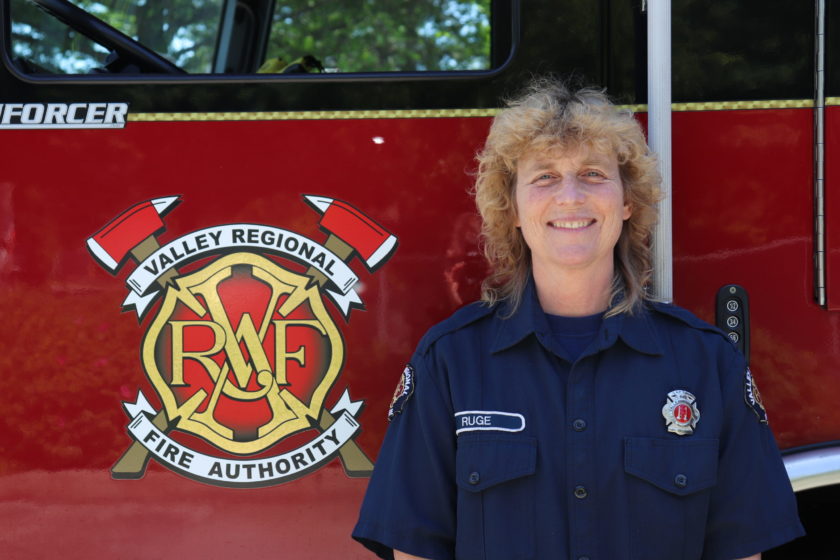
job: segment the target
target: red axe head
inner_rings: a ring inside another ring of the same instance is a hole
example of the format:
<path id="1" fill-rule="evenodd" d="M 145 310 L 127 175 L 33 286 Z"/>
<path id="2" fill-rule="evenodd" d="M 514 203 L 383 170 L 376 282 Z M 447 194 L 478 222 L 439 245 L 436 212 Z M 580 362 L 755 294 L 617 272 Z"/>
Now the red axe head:
<path id="1" fill-rule="evenodd" d="M 396 248 L 397 244 L 397 238 L 353 206 L 343 201 L 325 197 L 310 195 L 304 195 L 305 200 L 318 211 L 323 214 L 319 223 L 322 229 L 339 238 L 356 251 L 365 263 L 368 269 L 372 271 L 387 260 Z"/>
<path id="2" fill-rule="evenodd" d="M 111 221 L 87 240 L 88 247 L 93 256 L 104 267 L 113 273 L 117 271 L 134 248 L 140 243 L 165 227 L 160 217 L 173 208 L 179 200 L 179 195 L 154 199 L 140 203 L 128 209 Z"/>

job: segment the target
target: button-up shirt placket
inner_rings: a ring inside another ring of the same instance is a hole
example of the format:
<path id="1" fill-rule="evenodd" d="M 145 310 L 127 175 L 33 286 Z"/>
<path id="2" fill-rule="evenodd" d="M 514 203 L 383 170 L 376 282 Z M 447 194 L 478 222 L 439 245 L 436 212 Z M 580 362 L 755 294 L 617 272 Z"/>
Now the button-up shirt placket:
<path id="1" fill-rule="evenodd" d="M 596 532 L 596 517 L 597 489 L 595 457 L 595 428 L 589 425 L 583 429 L 576 430 L 575 426 L 581 426 L 581 421 L 585 423 L 594 416 L 594 368 L 597 358 L 590 356 L 579 360 L 572 366 L 567 383 L 566 416 L 565 428 L 567 432 L 567 472 L 570 551 L 570 557 L 575 559 L 586 556 L 594 557 L 594 536 Z"/>
<path id="2" fill-rule="evenodd" d="M 606 350 L 615 343 L 619 318 L 605 319 L 598 335 L 583 354 L 572 366 L 568 377 L 566 398 L 567 464 L 569 531 L 569 545 L 570 559 L 593 559 L 597 557 L 597 525 L 598 516 L 597 505 L 603 497 L 598 496 L 599 488 L 597 477 L 599 469 L 596 463 L 597 427 L 594 423 L 596 416 L 596 372 L 601 352 Z"/>

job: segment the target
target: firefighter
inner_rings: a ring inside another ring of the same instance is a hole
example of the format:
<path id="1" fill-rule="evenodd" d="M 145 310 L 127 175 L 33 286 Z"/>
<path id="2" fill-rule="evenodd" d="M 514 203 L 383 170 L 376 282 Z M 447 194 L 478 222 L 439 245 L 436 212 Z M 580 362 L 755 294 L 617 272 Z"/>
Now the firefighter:
<path id="1" fill-rule="evenodd" d="M 654 301 L 647 289 L 651 275 L 650 235 L 660 194 L 656 159 L 647 146 L 642 129 L 630 113 L 611 104 L 603 93 L 588 88 L 572 92 L 560 82 L 540 79 L 496 117 L 479 160 L 475 197 L 482 218 L 484 249 L 493 271 L 482 286 L 482 301 L 466 306 L 425 334 L 404 371 L 389 412 L 390 422 L 353 536 L 381 557 L 445 559 L 722 560 L 760 557 L 760 552 L 802 535 L 793 493 L 745 359 L 722 333 L 679 307 Z"/>

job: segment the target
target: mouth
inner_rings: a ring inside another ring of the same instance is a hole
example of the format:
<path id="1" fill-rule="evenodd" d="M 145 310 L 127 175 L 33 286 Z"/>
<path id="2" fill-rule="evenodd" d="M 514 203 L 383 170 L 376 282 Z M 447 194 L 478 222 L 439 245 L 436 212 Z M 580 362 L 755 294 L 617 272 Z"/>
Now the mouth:
<path id="1" fill-rule="evenodd" d="M 577 220 L 556 220 L 548 222 L 549 226 L 555 229 L 570 230 L 577 230 L 584 229 L 595 223 L 596 219 L 581 219 Z"/>

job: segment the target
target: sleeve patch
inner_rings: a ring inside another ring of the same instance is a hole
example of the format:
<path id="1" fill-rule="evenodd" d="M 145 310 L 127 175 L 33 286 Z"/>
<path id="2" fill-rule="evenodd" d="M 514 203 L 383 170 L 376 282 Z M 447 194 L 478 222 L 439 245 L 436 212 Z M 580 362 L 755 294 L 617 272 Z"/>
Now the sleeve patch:
<path id="1" fill-rule="evenodd" d="M 762 401 L 760 393 L 748 366 L 745 371 L 745 402 L 755 413 L 761 423 L 767 424 L 768 420 L 766 411 Z"/>
<path id="2" fill-rule="evenodd" d="M 414 392 L 415 380 L 414 368 L 411 364 L 407 364 L 403 371 L 399 382 L 395 390 L 388 412 L 388 421 L 391 422 L 396 415 L 401 414 L 407 402 Z"/>

